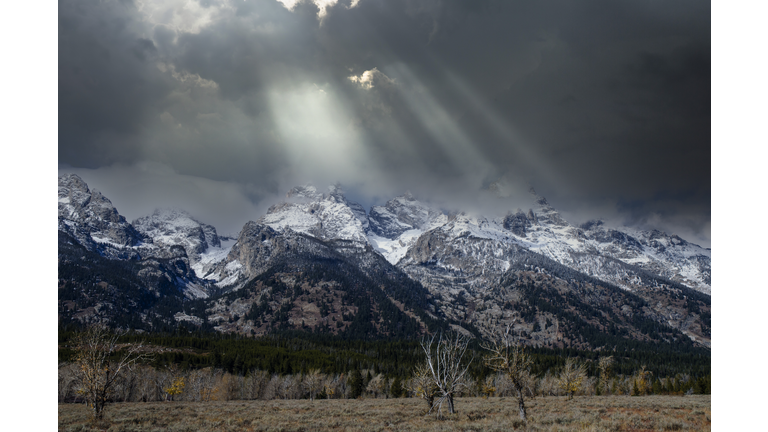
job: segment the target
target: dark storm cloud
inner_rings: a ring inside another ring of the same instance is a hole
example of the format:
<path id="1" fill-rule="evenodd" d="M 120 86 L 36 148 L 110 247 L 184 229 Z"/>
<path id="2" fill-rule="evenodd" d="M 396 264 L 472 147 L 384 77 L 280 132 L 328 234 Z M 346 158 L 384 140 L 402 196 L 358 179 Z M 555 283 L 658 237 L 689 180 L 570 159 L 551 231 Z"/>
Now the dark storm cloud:
<path id="1" fill-rule="evenodd" d="M 140 36 L 142 24 L 135 8 L 128 2 L 85 2 L 74 0 L 59 1 L 58 39 L 59 43 L 59 98 L 59 159 L 81 165 L 94 166 L 137 158 L 139 149 L 130 138 L 138 132 L 146 115 L 170 88 L 165 79 L 149 61 L 158 52 L 153 42 Z"/>
<path id="2" fill-rule="evenodd" d="M 710 6 L 707 2 L 517 1 L 359 0 L 318 6 L 305 0 L 289 9 L 277 1 L 132 2 L 71 0 L 59 2 L 59 162 L 87 169 L 152 161 L 169 166 L 175 174 L 233 183 L 255 204 L 296 183 L 313 180 L 318 184 L 340 180 L 367 205 L 407 189 L 442 203 L 474 203 L 477 190 L 502 177 L 522 191 L 530 185 L 577 220 L 601 216 L 623 222 L 687 231 L 693 239 L 708 245 L 710 210 Z"/>

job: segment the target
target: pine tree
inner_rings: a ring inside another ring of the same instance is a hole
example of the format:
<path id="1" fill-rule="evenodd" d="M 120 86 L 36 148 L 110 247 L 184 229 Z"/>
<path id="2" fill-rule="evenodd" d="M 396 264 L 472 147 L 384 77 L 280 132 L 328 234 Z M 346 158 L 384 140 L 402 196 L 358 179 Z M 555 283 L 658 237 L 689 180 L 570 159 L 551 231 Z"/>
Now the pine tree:
<path id="1" fill-rule="evenodd" d="M 361 396 L 363 391 L 363 379 L 361 374 L 359 370 L 355 369 L 351 374 L 349 380 L 350 392 L 349 396 L 351 399 L 355 399 Z"/>
<path id="2" fill-rule="evenodd" d="M 652 387 L 653 394 L 661 394 L 662 392 L 662 386 L 660 381 L 658 377 L 654 380 Z"/>
<path id="3" fill-rule="evenodd" d="M 399 376 L 398 376 L 396 377 L 395 377 L 390 387 L 390 395 L 394 398 L 400 398 L 402 395 L 404 390 Z"/>

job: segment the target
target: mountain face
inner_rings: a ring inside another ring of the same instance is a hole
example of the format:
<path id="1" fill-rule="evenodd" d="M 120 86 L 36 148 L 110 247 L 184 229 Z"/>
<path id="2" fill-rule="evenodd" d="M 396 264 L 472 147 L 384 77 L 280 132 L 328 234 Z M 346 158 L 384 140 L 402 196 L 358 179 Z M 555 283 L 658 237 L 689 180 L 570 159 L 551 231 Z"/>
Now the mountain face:
<path id="1" fill-rule="evenodd" d="M 156 297 L 171 295 L 181 298 L 196 298 L 207 297 L 211 291 L 210 282 L 200 279 L 193 268 L 193 263 L 200 261 L 201 254 L 212 247 L 208 243 L 221 246 L 214 227 L 198 224 L 185 213 L 178 211 L 159 211 L 152 215 L 129 224 L 107 198 L 97 191 L 89 189 L 86 183 L 76 175 L 59 175 L 58 215 L 59 219 L 59 273 L 79 273 L 100 268 L 100 282 L 109 285 L 117 273 L 132 272 L 131 283 Z M 76 278 L 66 286 L 77 286 L 81 281 Z M 123 281 L 116 285 L 124 285 L 125 274 L 117 278 Z M 84 255 L 77 251 L 81 248 L 91 253 Z"/>
<path id="2" fill-rule="evenodd" d="M 688 242 L 674 235 L 668 235 L 659 231 L 645 231 L 625 228 L 619 229 L 606 228 L 601 221 L 590 221 L 580 227 L 570 225 L 542 198 L 531 192 L 539 206 L 534 215 L 536 222 L 527 227 L 526 236 L 519 239 L 529 242 L 528 248 L 562 264 L 602 280 L 630 290 L 635 289 L 634 277 L 625 271 L 614 271 L 609 261 L 617 260 L 645 271 L 704 293 L 711 294 L 711 251 Z"/>
<path id="3" fill-rule="evenodd" d="M 464 213 L 444 214 L 406 193 L 366 212 L 362 206 L 348 200 L 338 185 L 322 193 L 309 184 L 291 189 L 281 203 L 272 206 L 262 218 L 246 223 L 236 239 L 220 238 L 214 229 L 181 210 L 159 210 L 128 225 L 106 198 L 88 188 L 76 175 L 59 178 L 60 314 L 77 320 L 85 316 L 132 314 L 139 317 L 130 325 L 173 326 L 180 321 L 220 331 L 257 335 L 281 329 L 299 329 L 337 333 L 351 337 L 416 335 L 445 326 L 484 337 L 500 326 L 514 321 L 517 332 L 534 345 L 593 349 L 623 346 L 630 342 L 671 346 L 710 346 L 711 251 L 662 232 L 607 227 L 599 220 L 578 226 L 570 225 L 544 198 L 531 191 L 530 209 L 509 211 L 505 217 L 491 218 Z M 82 274 L 98 270 L 99 281 Z"/>
<path id="4" fill-rule="evenodd" d="M 119 214 L 110 201 L 97 191 L 91 191 L 86 184 L 78 176 L 72 174 L 59 176 L 58 195 L 58 223 L 59 231 L 65 232 L 75 238 L 88 250 L 121 257 L 129 257 L 134 252 L 129 248 L 141 245 L 145 239 L 140 233 Z"/>
<path id="5" fill-rule="evenodd" d="M 170 250 L 175 246 L 183 247 L 192 269 L 198 278 L 207 278 L 215 265 L 223 259 L 229 251 L 233 241 L 227 237 L 221 238 L 213 226 L 199 222 L 186 212 L 179 209 L 157 209 L 152 214 L 135 220 L 131 223 L 141 234 L 150 239 L 155 247 L 152 255 L 162 255 L 164 251 Z"/>
<path id="6" fill-rule="evenodd" d="M 396 264 L 421 235 L 426 231 L 442 225 L 447 221 L 447 217 L 416 200 L 410 193 L 406 194 L 388 201 L 384 206 L 375 206 L 371 208 L 368 217 L 369 223 L 367 233 L 369 243 L 392 264 Z"/>
<path id="7" fill-rule="evenodd" d="M 365 229 L 364 222 L 367 226 L 367 220 L 364 209 L 358 204 L 348 202 L 339 187 L 331 186 L 328 193 L 319 193 L 314 186 L 309 185 L 294 188 L 286 194 L 287 201 L 281 204 L 270 207 L 266 215 L 260 218 L 258 222 L 281 231 L 286 228 L 311 235 L 322 240 L 340 239 L 366 243 Z"/>

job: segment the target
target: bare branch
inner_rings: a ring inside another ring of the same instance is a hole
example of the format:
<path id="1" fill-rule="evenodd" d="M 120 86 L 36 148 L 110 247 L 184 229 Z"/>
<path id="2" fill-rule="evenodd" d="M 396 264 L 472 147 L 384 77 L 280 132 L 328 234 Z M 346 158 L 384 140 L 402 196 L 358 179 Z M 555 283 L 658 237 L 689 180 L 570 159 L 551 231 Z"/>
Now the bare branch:
<path id="1" fill-rule="evenodd" d="M 454 398 L 456 394 L 467 387 L 465 377 L 473 358 L 463 366 L 463 357 L 466 352 L 470 338 L 457 333 L 447 336 L 441 333 L 428 339 L 422 339 L 421 346 L 426 356 L 426 367 L 429 371 L 433 382 L 441 397 L 431 406 L 430 411 L 436 406 L 440 415 L 444 401 L 448 403 L 449 414 L 455 413 L 454 404 Z"/>

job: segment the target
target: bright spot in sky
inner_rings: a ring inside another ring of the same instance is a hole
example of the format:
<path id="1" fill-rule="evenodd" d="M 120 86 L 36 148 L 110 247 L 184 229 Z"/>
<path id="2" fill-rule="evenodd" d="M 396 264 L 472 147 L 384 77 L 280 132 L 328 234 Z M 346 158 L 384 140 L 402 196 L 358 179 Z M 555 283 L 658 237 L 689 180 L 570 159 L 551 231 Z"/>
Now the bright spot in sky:
<path id="1" fill-rule="evenodd" d="M 318 14 L 318 18 L 322 19 L 327 13 L 326 8 L 331 7 L 336 4 L 339 0 L 311 0 L 314 4 L 318 6 L 319 10 Z M 289 10 L 293 10 L 299 0 L 277 0 L 281 3 Z M 359 2 L 359 0 L 353 0 L 349 7 L 352 8 L 356 6 Z"/>
<path id="2" fill-rule="evenodd" d="M 362 146 L 357 144 L 362 140 L 350 123 L 351 115 L 342 102 L 331 89 L 306 82 L 293 88 L 273 91 L 270 95 L 271 110 L 277 126 L 277 131 L 284 147 L 297 166 L 316 171 L 317 176 L 321 173 L 339 173 L 339 167 L 358 167 L 362 158 Z"/>

